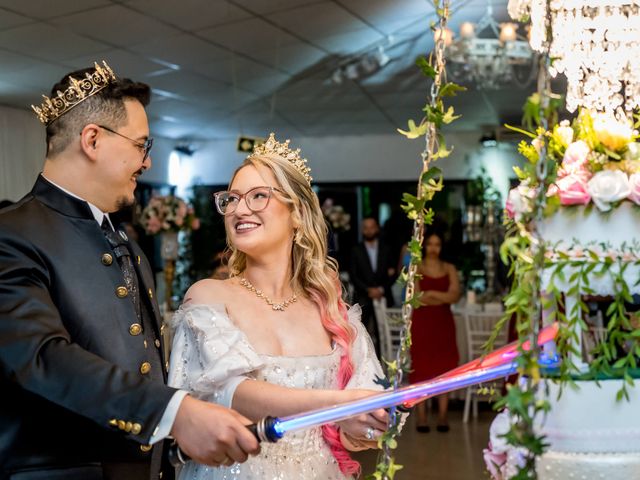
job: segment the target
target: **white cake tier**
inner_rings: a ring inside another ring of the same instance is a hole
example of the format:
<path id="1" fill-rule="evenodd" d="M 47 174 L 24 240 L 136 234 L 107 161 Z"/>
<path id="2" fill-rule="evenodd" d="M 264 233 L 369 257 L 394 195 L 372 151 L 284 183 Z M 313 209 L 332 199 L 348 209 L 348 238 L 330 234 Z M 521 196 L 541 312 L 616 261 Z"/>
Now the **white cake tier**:
<path id="1" fill-rule="evenodd" d="M 559 385 L 550 382 L 548 399 L 551 403 L 551 409 L 540 429 L 550 445 L 549 452 L 580 453 L 634 453 L 640 455 L 640 416 L 637 409 L 640 404 L 640 386 L 628 388 L 630 400 L 616 401 L 616 394 L 622 385 L 622 380 L 605 380 L 599 382 L 600 387 L 593 381 L 577 381 L 578 391 L 565 386 L 561 398 L 557 399 Z"/>
<path id="2" fill-rule="evenodd" d="M 612 274 L 617 275 L 620 270 L 619 258 L 624 258 L 626 265 L 623 277 L 632 294 L 640 294 L 640 285 L 635 285 L 640 275 L 640 265 L 635 264 L 640 253 L 640 209 L 631 202 L 623 202 L 614 211 L 603 213 L 594 207 L 587 209 L 581 206 L 560 208 L 554 215 L 542 221 L 539 226 L 540 234 L 544 240 L 554 246 L 555 250 L 574 255 L 581 250 L 597 250 L 602 257 L 613 254 L 614 264 L 602 275 L 598 275 L 599 266 L 589 275 L 589 288 L 597 295 L 609 296 L 615 294 Z M 565 292 L 575 285 L 575 281 L 570 285 L 569 281 L 580 268 L 567 265 L 563 269 L 564 280 L 557 275 L 554 280 L 557 289 Z M 542 272 L 541 279 L 543 291 L 548 286 L 551 279 L 553 268 L 547 268 Z M 582 284 L 581 294 L 591 293 L 584 290 L 586 285 Z M 576 261 L 581 259 L 572 256 Z"/>
<path id="3" fill-rule="evenodd" d="M 580 294 L 586 294 L 608 296 L 612 296 L 616 293 L 612 274 L 615 276 L 619 273 L 620 269 L 619 265 L 613 265 L 609 267 L 609 271 L 600 276 L 593 273 L 589 275 L 589 288 L 592 292 L 585 291 L 586 285 L 582 283 Z M 623 275 L 624 280 L 628 287 L 631 294 L 640 294 L 640 284 L 636 284 L 640 276 L 640 265 L 627 265 Z M 554 282 L 557 289 L 562 292 L 568 292 L 573 286 L 569 281 L 574 273 L 581 270 L 577 267 L 567 266 L 563 269 L 564 281 L 556 275 Z M 541 287 L 543 291 L 547 289 L 554 269 L 548 268 L 542 272 L 541 279 Z"/>
<path id="4" fill-rule="evenodd" d="M 587 454 L 556 452 L 548 452 L 538 459 L 537 464 L 538 480 L 623 480 L 640 479 L 640 454 L 634 453 L 620 454 L 616 453 L 600 454 Z"/>
<path id="5" fill-rule="evenodd" d="M 604 242 L 610 244 L 612 248 L 619 249 L 625 242 L 628 246 L 640 240 L 640 208 L 631 202 L 625 201 L 612 211 L 603 213 L 593 206 L 589 209 L 582 206 L 562 207 L 550 217 L 543 220 L 538 227 L 544 240 L 553 243 L 560 242 L 562 247 L 566 248 L 575 243 L 584 245 Z"/>

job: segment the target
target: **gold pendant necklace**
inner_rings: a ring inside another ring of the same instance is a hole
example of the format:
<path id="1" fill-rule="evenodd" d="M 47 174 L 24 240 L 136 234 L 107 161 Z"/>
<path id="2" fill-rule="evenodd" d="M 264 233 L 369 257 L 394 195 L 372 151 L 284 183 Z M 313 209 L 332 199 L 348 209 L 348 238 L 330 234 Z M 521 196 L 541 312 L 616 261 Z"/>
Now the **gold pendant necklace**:
<path id="1" fill-rule="evenodd" d="M 265 300 L 267 304 L 271 306 L 274 311 L 284 311 L 286 307 L 293 303 L 297 301 L 297 295 L 295 294 L 291 297 L 283 302 L 277 303 L 274 302 L 266 295 L 260 290 L 256 289 L 251 282 L 244 277 L 239 277 L 239 283 L 250 291 L 256 294 L 256 296 Z"/>

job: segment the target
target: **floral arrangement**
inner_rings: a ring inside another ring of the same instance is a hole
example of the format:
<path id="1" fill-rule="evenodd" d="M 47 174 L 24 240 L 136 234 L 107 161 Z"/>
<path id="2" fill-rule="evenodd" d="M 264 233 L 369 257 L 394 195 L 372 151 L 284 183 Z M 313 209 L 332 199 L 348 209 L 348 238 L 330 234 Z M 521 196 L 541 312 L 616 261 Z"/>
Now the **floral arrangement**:
<path id="1" fill-rule="evenodd" d="M 606 240 L 569 239 L 577 232 L 567 231 L 567 238 L 556 243 L 547 242 L 538 228 L 543 217 L 551 216 L 559 207 L 583 206 L 586 215 L 593 209 L 600 213 L 610 212 L 623 202 L 640 205 L 640 150 L 638 125 L 623 117 L 581 109 L 573 121 L 558 121 L 556 111 L 560 107 L 559 96 L 546 92 L 548 103 L 544 108 L 540 93 L 532 95 L 525 106 L 525 122 L 533 133 L 515 128 L 533 140 L 520 142 L 519 150 L 526 160 L 523 167 L 514 169 L 521 183 L 509 193 L 506 206 L 507 219 L 507 236 L 501 248 L 501 255 L 514 279 L 510 292 L 504 297 L 505 315 L 496 326 L 496 332 L 514 317 L 521 344 L 535 334 L 534 326 L 544 311 L 546 321 L 557 321 L 556 352 L 562 360 L 557 371 L 551 374 L 542 372 L 535 351 L 524 352 L 519 361 L 520 384 L 507 385 L 507 394 L 496 403 L 497 408 L 508 407 L 511 423 L 502 425 L 502 438 L 512 450 L 505 448 L 492 437 L 489 448 L 485 453 L 488 468 L 494 479 L 515 478 L 535 478 L 536 460 L 548 448 L 543 431 L 533 427 L 553 407 L 544 392 L 534 393 L 545 386 L 540 379 L 551 377 L 562 386 L 573 383 L 576 379 L 589 380 L 603 378 L 622 380 L 616 399 L 629 398 L 629 391 L 637 374 L 640 331 L 632 322 L 626 304 L 632 301 L 631 294 L 635 291 L 640 254 L 638 242 L 622 243 Z M 609 297 L 610 303 L 605 315 L 606 335 L 582 352 L 576 352 L 575 339 L 591 332 L 583 314 L 589 310 L 585 298 L 591 294 Z M 521 461 L 510 463 L 508 451 L 518 452 Z M 518 472 L 506 472 L 511 464 Z"/>
<path id="2" fill-rule="evenodd" d="M 327 198 L 323 203 L 321 209 L 326 219 L 331 226 L 334 232 L 350 231 L 351 226 L 350 224 L 351 218 L 350 214 L 346 213 L 341 205 L 334 205 L 332 198 Z"/>
<path id="3" fill-rule="evenodd" d="M 483 457 L 485 465 L 493 480 L 506 480 L 514 476 L 517 472 L 518 467 L 523 466 L 524 453 L 521 448 L 515 447 L 508 442 L 506 438 L 511 427 L 511 420 L 508 409 L 505 409 L 496 415 L 490 427 L 489 434 L 490 439 L 487 448 L 483 450 Z"/>
<path id="4" fill-rule="evenodd" d="M 195 215 L 193 207 L 189 205 L 182 199 L 176 196 L 170 195 L 165 196 L 156 196 L 151 198 L 148 204 L 143 210 L 140 217 L 140 223 L 148 234 L 156 234 L 169 231 L 177 232 L 181 230 L 197 230 L 200 226 L 200 220 Z"/>
<path id="5" fill-rule="evenodd" d="M 549 131 L 532 134 L 520 131 L 534 137 L 531 143 L 522 142 L 518 149 L 532 164 L 537 162 L 540 149 L 539 133 L 545 136 L 548 144 L 547 156 L 554 161 L 556 178 L 554 183 L 547 189 L 548 202 L 551 207 L 550 212 L 559 205 L 587 205 L 592 202 L 601 212 L 607 212 L 625 199 L 640 205 L 640 145 L 637 141 L 639 136 L 632 123 L 625 119 L 618 119 L 611 114 L 593 112 L 586 109 L 581 109 L 571 125 L 567 119 L 556 125 Z M 536 192 L 528 172 L 516 168 L 521 184 L 510 192 L 507 200 L 506 209 L 509 217 L 519 221 L 525 215 L 532 212 Z"/>

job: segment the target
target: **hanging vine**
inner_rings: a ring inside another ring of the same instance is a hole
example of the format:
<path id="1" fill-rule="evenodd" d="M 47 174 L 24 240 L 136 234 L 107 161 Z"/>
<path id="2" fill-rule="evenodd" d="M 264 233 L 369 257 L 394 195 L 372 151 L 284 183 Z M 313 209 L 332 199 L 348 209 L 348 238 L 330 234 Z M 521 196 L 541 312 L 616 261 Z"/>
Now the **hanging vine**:
<path id="1" fill-rule="evenodd" d="M 425 225 L 432 224 L 433 212 L 428 205 L 436 193 L 443 189 L 443 175 L 439 168 L 430 166 L 432 162 L 450 155 L 452 148 L 448 150 L 444 137 L 440 131 L 441 127 L 452 122 L 457 118 L 452 107 L 445 108 L 443 98 L 453 96 L 466 88 L 446 81 L 445 64 L 445 40 L 444 35 L 450 13 L 450 0 L 434 0 L 433 2 L 438 20 L 430 24 L 435 40 L 435 46 L 428 58 L 421 57 L 415 62 L 422 72 L 431 82 L 429 102 L 422 108 L 425 114 L 418 125 L 414 120 L 408 120 L 408 130 L 397 130 L 409 139 L 425 138 L 425 148 L 421 154 L 422 168 L 419 178 L 416 195 L 404 192 L 402 208 L 414 223 L 412 237 L 408 245 L 411 260 L 408 269 L 403 270 L 400 276 L 400 281 L 406 284 L 405 299 L 402 309 L 403 323 L 399 347 L 395 360 L 386 359 L 387 378 L 381 382 L 396 389 L 401 385 L 403 377 L 409 370 L 409 352 L 411 344 L 411 322 L 413 310 L 421 306 L 420 298 L 415 289 L 415 282 L 419 280 L 418 267 L 422 260 L 422 249 Z M 395 407 L 390 410 L 388 429 L 380 438 L 379 443 L 382 453 L 375 472 L 366 478 L 377 480 L 392 480 L 397 472 L 403 467 L 395 462 L 393 452 L 397 446 L 400 415 Z"/>
<path id="2" fill-rule="evenodd" d="M 556 178 L 556 165 L 548 151 L 551 147 L 547 134 L 549 123 L 553 121 L 557 105 L 551 92 L 549 69 L 551 63 L 548 44 L 539 58 L 537 94 L 531 97 L 525 109 L 525 124 L 536 127 L 533 151 L 521 143 L 520 150 L 530 162 L 525 166 L 526 172 L 522 172 L 529 180 L 532 193 L 529 222 L 514 222 L 501 248 L 501 255 L 505 263 L 509 263 L 512 280 L 511 291 L 504 297 L 505 315 L 495 328 L 493 337 L 488 343 L 490 348 L 497 333 L 514 316 L 519 342 L 518 373 L 520 382 L 507 386 L 507 394 L 495 404 L 496 409 L 506 407 L 511 418 L 509 431 L 505 435 L 506 441 L 520 452 L 520 460 L 512 480 L 537 479 L 536 460 L 546 448 L 545 437 L 535 430 L 535 421 L 551 408 L 546 396 L 538 395 L 541 376 L 539 360 L 538 334 L 543 310 L 557 312 L 562 311 L 559 307 L 562 300 L 559 295 L 549 294 L 543 297 L 541 289 L 541 275 L 547 263 L 545 244 L 539 229 L 546 212 L 554 206 L 549 204 L 547 193 Z M 570 341 L 563 345 L 557 344 L 560 350 L 570 348 Z M 547 18 L 547 38 L 551 38 L 550 22 Z M 531 349 L 524 350 L 525 341 L 530 343 Z"/>

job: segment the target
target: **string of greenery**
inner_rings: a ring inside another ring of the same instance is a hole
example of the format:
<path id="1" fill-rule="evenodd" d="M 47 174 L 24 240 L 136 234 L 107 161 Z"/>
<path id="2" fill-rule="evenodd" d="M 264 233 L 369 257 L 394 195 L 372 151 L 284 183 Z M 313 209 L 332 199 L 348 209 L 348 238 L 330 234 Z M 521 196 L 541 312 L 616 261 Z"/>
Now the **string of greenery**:
<path id="1" fill-rule="evenodd" d="M 424 116 L 418 124 L 413 120 L 408 120 L 408 130 L 397 130 L 409 139 L 425 138 L 425 148 L 421 154 L 422 168 L 418 183 L 416 195 L 404 192 L 402 207 L 409 219 L 414 221 L 413 234 L 408 246 L 411 260 L 408 268 L 401 273 L 400 281 L 406 285 L 405 300 L 403 307 L 403 327 L 401 335 L 400 346 L 395 359 L 385 359 L 387 378 L 377 380 L 386 387 L 399 388 L 404 375 L 408 373 L 410 360 L 411 332 L 411 321 L 413 309 L 421 306 L 420 297 L 415 288 L 415 283 L 420 277 L 416 271 L 422 260 L 422 246 L 424 238 L 424 226 L 432 223 L 433 211 L 429 206 L 435 194 L 443 189 L 443 174 L 439 168 L 430 166 L 432 162 L 449 156 L 453 149 L 448 149 L 440 129 L 457 118 L 452 107 L 445 108 L 444 98 L 453 96 L 466 89 L 454 83 L 446 82 L 444 53 L 445 45 L 443 36 L 449 16 L 449 0 L 434 0 L 433 3 L 438 20 L 430 25 L 436 39 L 435 48 L 428 58 L 420 57 L 416 63 L 421 71 L 431 82 L 430 99 L 423 108 Z M 372 480 L 393 480 L 398 470 L 402 469 L 402 465 L 396 464 L 393 452 L 397 447 L 396 437 L 400 434 L 400 415 L 393 407 L 390 411 L 388 429 L 379 439 L 379 446 L 382 452 L 376 466 L 376 471 L 365 478 Z"/>

